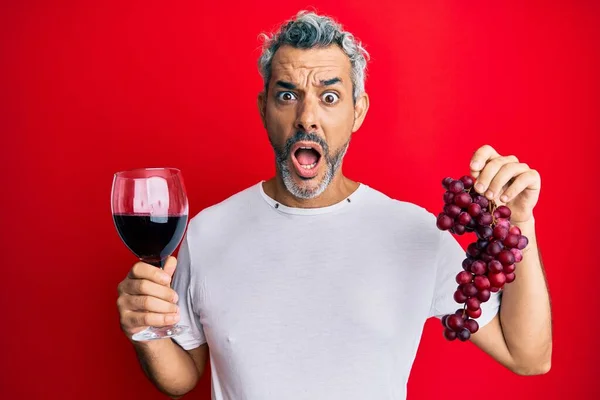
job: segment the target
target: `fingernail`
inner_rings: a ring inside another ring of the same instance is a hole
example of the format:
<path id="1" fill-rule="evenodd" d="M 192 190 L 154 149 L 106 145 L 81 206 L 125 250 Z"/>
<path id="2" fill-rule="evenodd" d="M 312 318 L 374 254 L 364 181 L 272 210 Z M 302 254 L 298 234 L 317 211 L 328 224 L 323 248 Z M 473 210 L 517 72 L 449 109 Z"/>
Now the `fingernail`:
<path id="1" fill-rule="evenodd" d="M 486 193 L 486 197 L 488 197 L 490 199 L 494 198 L 493 197 L 493 192 L 488 190 Z"/>
<path id="2" fill-rule="evenodd" d="M 481 168 L 481 163 L 477 161 L 473 161 L 471 164 L 471 168 L 477 170 Z"/>
<path id="3" fill-rule="evenodd" d="M 177 293 L 175 293 L 173 302 L 176 303 L 177 303 L 179 298 Z"/>
<path id="4" fill-rule="evenodd" d="M 170 276 L 166 274 L 163 274 L 161 277 L 161 281 L 165 283 L 169 283 L 170 281 Z"/>
<path id="5" fill-rule="evenodd" d="M 483 184 L 479 183 L 475 185 L 476 190 L 481 193 L 484 189 L 484 188 Z"/>
<path id="6" fill-rule="evenodd" d="M 503 195 L 501 198 L 501 199 L 503 202 L 507 202 L 508 201 L 508 197 L 507 195 Z"/>

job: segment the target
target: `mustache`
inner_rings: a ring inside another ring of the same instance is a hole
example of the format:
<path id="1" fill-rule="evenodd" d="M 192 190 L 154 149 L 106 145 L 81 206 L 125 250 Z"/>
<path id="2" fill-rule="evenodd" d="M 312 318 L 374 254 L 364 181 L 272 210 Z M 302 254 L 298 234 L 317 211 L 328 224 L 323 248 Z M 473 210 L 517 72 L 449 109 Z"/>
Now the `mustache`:
<path id="1" fill-rule="evenodd" d="M 320 145 L 324 152 L 323 156 L 327 157 L 329 154 L 329 149 L 328 145 L 324 139 L 314 133 L 310 133 L 302 131 L 297 131 L 294 135 L 287 140 L 282 150 L 278 152 L 277 159 L 278 157 L 278 162 L 282 162 L 288 159 L 290 155 L 291 149 L 297 142 L 304 141 L 308 141 L 316 143 Z"/>

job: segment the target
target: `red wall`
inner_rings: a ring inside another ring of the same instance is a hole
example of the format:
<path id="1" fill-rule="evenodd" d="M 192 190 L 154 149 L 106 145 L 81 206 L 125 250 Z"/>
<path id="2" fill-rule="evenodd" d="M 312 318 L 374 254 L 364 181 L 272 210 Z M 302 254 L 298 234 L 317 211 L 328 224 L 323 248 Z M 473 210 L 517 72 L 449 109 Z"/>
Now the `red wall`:
<path id="1" fill-rule="evenodd" d="M 234 0 L 227 2 L 144 2 L 4 1 L 0 8 L 0 120 L 2 175 L 0 198 L 3 271 L 0 373 L 0 397 L 7 399 L 153 399 L 164 398 L 144 379 L 131 347 L 119 330 L 115 288 L 135 260 L 119 240 L 111 221 L 109 198 L 113 171 L 140 166 L 179 166 L 184 172 L 193 214 L 273 173 L 272 153 L 256 112 L 256 95 L 262 84 L 256 69 L 258 34 L 310 4 L 337 17 L 366 43 L 372 56 L 367 87 L 373 104 L 365 123 L 353 141 L 345 163 L 345 173 L 393 196 L 417 203 L 436 213 L 441 209 L 441 177 L 466 173 L 470 156 L 477 147 L 488 142 L 503 154 L 513 153 L 541 172 L 544 188 L 536 212 L 541 246 L 553 300 L 555 334 L 553 366 L 549 375 L 517 378 L 468 343 L 444 342 L 438 322 L 428 321 L 409 384 L 409 399 L 434 399 L 484 395 L 486 399 L 600 399 L 597 366 L 599 362 L 598 315 L 593 311 L 597 293 L 598 172 L 600 85 L 600 2 L 591 1 L 533 2 L 391 1 L 285 1 L 255 2 Z M 196 391 L 196 398 L 209 399 L 208 375 Z M 451 368 L 457 358 L 464 360 L 463 369 Z"/>

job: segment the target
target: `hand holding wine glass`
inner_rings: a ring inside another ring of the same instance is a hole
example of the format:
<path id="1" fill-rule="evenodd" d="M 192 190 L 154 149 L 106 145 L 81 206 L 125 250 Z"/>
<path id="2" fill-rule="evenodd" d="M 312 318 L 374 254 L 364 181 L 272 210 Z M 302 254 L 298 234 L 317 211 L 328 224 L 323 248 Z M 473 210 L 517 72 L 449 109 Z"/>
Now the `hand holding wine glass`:
<path id="1" fill-rule="evenodd" d="M 121 328 L 130 339 L 136 334 L 145 330 L 150 326 L 157 328 L 170 326 L 178 322 L 180 316 L 177 304 L 178 297 L 176 292 L 170 288 L 171 280 L 176 268 L 177 260 L 173 257 L 168 257 L 162 270 L 144 262 L 139 262 L 134 265 L 126 277 L 118 286 L 119 296 L 117 302 L 120 315 Z"/>
<path id="2" fill-rule="evenodd" d="M 175 303 L 174 292 L 169 286 L 175 269 L 175 265 L 167 267 L 166 263 L 183 238 L 188 220 L 188 201 L 181 173 L 177 168 L 142 168 L 119 172 L 114 175 L 111 197 L 111 206 L 114 223 L 120 237 L 125 244 L 138 258 L 141 262 L 134 265 L 128 276 L 119 286 L 119 308 L 121 315 L 121 324 L 126 332 L 133 333 L 131 340 L 150 340 L 176 336 L 185 331 L 187 327 L 172 324 L 177 322 L 168 315 L 160 315 L 176 313 Z M 138 332 L 138 327 L 148 326 L 148 328 Z"/>

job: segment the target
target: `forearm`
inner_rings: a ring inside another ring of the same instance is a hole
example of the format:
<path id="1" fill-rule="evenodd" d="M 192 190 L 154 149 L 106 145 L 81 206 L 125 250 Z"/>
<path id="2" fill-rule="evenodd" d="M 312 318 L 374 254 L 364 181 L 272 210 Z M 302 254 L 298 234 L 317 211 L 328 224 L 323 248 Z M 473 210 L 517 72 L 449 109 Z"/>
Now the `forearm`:
<path id="1" fill-rule="evenodd" d="M 535 220 L 524 223 L 514 223 L 521 229 L 521 233 L 529 239 L 529 244 L 523 252 L 523 260 L 516 265 L 516 278 L 514 282 L 506 285 L 503 291 L 500 313 L 500 322 L 507 347 L 514 362 L 515 367 L 526 373 L 530 371 L 547 371 L 550 367 L 552 343 L 551 308 L 546 279 L 537 243 L 535 232 Z"/>
<path id="2" fill-rule="evenodd" d="M 139 362 L 146 375 L 159 390 L 172 397 L 181 396 L 193 389 L 198 381 L 200 374 L 191 356 L 170 339 L 164 339 L 146 342 L 133 342 Z"/>

